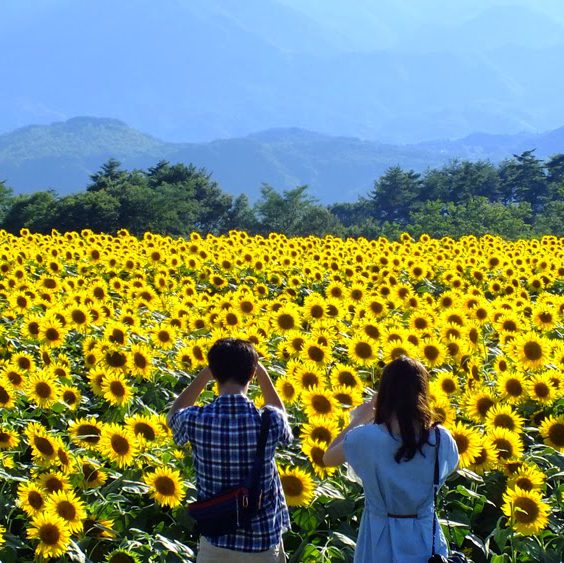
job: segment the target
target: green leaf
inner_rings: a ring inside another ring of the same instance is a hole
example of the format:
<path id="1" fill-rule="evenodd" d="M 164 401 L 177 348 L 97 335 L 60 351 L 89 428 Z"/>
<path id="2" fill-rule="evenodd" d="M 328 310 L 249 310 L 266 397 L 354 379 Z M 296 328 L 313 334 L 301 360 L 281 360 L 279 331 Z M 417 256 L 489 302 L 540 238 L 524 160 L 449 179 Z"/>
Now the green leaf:
<path id="1" fill-rule="evenodd" d="M 353 548 L 354 550 L 356 547 L 356 541 L 349 537 L 344 534 L 337 532 L 332 532 L 332 536 L 334 537 L 340 542 L 345 545 Z"/>

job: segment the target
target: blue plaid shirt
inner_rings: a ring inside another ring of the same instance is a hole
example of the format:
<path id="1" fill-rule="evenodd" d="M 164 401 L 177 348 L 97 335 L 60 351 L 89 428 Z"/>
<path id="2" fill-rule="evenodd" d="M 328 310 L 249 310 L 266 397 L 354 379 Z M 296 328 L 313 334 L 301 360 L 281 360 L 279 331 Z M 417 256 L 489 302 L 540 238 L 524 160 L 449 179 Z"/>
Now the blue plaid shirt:
<path id="1" fill-rule="evenodd" d="M 260 412 L 244 394 L 222 395 L 204 407 L 191 406 L 178 411 L 171 417 L 170 424 L 175 442 L 180 446 L 190 441 L 196 475 L 196 486 L 199 500 L 206 499 L 226 488 L 237 485 L 246 478 L 253 465 L 260 428 Z M 283 531 L 290 528 L 289 515 L 279 475 L 274 460 L 275 449 L 278 444 L 288 444 L 292 439 L 292 434 L 284 412 L 267 404 L 264 408 L 270 411 L 270 425 L 266 443 L 264 465 L 262 469 L 263 505 L 251 522 L 250 530 L 241 529 L 236 532 L 206 539 L 218 547 L 247 552 L 258 552 L 267 550 L 280 543 Z"/>

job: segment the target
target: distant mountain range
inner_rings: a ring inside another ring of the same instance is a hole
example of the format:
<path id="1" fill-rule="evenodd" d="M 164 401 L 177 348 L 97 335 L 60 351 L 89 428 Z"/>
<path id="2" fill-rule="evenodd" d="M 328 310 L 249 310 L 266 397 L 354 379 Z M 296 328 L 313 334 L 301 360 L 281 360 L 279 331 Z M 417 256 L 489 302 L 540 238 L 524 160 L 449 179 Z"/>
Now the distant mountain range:
<path id="1" fill-rule="evenodd" d="M 32 123 L 46 124 L 78 115 L 113 116 L 138 129 L 177 142 L 242 137 L 254 131 L 293 126 L 324 133 L 397 143 L 410 143 L 442 138 L 461 138 L 475 131 L 510 134 L 522 131 L 538 133 L 564 121 L 564 2 L 558 0 L 375 0 L 163 0 L 1 0 L 0 9 L 0 132 Z"/>
<path id="2" fill-rule="evenodd" d="M 258 197 L 262 183 L 268 183 L 278 189 L 286 189 L 305 184 L 309 185 L 312 193 L 322 202 L 352 201 L 371 190 L 374 181 L 389 167 L 397 164 L 418 171 L 444 164 L 453 159 L 488 159 L 495 162 L 529 149 L 535 149 L 541 158 L 564 152 L 564 127 L 542 134 L 493 135 L 477 133 L 459 140 L 430 142 L 408 145 L 393 145 L 347 137 L 336 137 L 296 128 L 271 129 L 243 137 L 200 143 L 169 143 L 140 132 L 115 119 L 77 117 L 67 121 L 21 128 L 0 136 L 0 179 L 5 180 L 18 194 L 52 188 L 61 194 L 82 191 L 89 180 L 89 176 L 111 157 L 120 160 L 125 168 L 147 168 L 163 158 L 172 162 L 192 163 L 210 171 L 225 191 L 234 194 L 247 193 L 252 201 Z"/>

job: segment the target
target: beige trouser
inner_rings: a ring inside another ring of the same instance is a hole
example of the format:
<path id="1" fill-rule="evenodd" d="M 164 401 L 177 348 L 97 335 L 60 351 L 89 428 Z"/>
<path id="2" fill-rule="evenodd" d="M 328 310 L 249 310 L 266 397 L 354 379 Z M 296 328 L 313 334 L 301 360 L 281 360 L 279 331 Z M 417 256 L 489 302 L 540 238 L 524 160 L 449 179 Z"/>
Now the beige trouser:
<path id="1" fill-rule="evenodd" d="M 205 537 L 200 536 L 199 548 L 196 563 L 245 563 L 249 562 L 282 563 L 286 563 L 286 557 L 283 549 L 282 542 L 278 545 L 266 551 L 260 552 L 243 552 L 217 547 L 210 543 Z"/>

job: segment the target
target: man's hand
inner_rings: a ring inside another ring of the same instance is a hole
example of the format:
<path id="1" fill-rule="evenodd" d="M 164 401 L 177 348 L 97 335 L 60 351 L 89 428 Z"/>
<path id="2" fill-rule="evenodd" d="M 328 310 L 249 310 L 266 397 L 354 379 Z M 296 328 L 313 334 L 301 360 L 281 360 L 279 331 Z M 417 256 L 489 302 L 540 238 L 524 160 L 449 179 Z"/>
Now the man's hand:
<path id="1" fill-rule="evenodd" d="M 167 423 L 170 427 L 170 421 L 174 413 L 181 409 L 194 405 L 194 404 L 208 383 L 213 377 L 212 373 L 208 366 L 204 367 L 194 379 L 175 400 L 168 413 L 167 418 Z"/>

